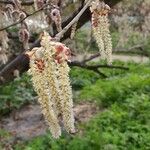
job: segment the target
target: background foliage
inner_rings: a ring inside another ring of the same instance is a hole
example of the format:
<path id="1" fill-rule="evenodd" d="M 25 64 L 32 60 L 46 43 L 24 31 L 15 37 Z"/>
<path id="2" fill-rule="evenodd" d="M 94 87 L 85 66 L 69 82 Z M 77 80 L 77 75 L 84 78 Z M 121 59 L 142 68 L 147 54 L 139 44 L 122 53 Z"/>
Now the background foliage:
<path id="1" fill-rule="evenodd" d="M 150 68 L 150 62 L 144 63 L 127 62 L 119 61 L 114 61 L 112 65 L 117 65 L 129 67 L 129 71 L 110 69 L 112 70 L 104 69 L 100 70 L 107 75 L 108 79 L 101 79 L 99 75 L 91 71 L 75 67 L 73 67 L 70 74 L 74 95 L 74 100 L 75 104 L 90 102 L 99 107 L 98 113 L 89 121 L 85 123 L 78 123 L 77 127 L 79 131 L 76 135 L 69 135 L 64 132 L 62 137 L 58 140 L 52 139 L 50 133 L 48 132 L 44 135 L 25 141 L 19 141 L 16 143 L 12 143 L 12 135 L 0 128 L 0 149 L 4 149 L 7 144 L 12 144 L 13 149 L 18 150 L 86 150 L 150 150 Z M 130 1 L 124 1 L 116 6 L 116 13 L 112 14 L 110 17 L 112 25 L 111 27 L 113 46 L 116 53 L 128 55 L 139 54 L 149 57 L 150 55 L 150 42 L 148 16 L 149 18 L 150 13 L 146 13 L 150 6 L 149 0 L 132 0 Z M 30 78 L 26 73 L 24 75 L 10 83 L 0 87 L 0 118 L 3 118 L 7 116 L 14 110 L 18 110 L 23 107 L 28 103 L 34 103 L 36 100 L 36 94 L 33 90 L 31 83 Z M 87 23 L 84 27 L 77 31 L 74 41 L 70 45 L 75 51 L 81 54 L 88 53 L 93 53 L 98 51 L 97 47 L 89 31 L 91 26 Z M 92 64 L 101 64 L 104 62 L 98 61 L 96 62 L 92 62 Z M 65 41 L 68 45 L 71 41 Z"/>

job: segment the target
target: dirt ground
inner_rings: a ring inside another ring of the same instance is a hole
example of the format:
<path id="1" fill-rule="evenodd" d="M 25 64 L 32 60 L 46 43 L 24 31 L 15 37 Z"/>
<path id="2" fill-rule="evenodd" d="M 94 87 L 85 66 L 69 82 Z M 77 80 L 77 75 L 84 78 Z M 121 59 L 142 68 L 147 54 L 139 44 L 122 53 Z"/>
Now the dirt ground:
<path id="1" fill-rule="evenodd" d="M 30 104 L 22 108 L 16 112 L 15 111 L 15 115 L 13 111 L 8 117 L 6 117 L 1 119 L 0 124 L 0 128 L 4 129 L 10 133 L 16 141 L 17 140 L 28 140 L 32 138 L 38 136 L 43 135 L 45 134 L 48 127 L 45 122 L 42 114 L 41 113 L 41 109 L 39 105 L 37 104 Z M 81 104 L 77 104 L 74 108 L 75 117 L 76 123 L 81 122 L 85 122 L 89 121 L 92 116 L 93 116 L 99 111 L 97 107 L 94 105 L 90 103 L 79 103 Z"/>

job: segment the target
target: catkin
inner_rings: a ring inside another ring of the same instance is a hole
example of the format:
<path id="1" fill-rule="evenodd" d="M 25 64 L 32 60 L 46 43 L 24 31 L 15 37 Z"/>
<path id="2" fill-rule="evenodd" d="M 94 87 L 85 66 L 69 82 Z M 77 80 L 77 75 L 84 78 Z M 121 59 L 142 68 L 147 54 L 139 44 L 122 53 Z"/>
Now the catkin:
<path id="1" fill-rule="evenodd" d="M 0 64 L 2 61 L 2 64 L 6 64 L 8 60 L 7 53 L 7 51 L 9 47 L 8 43 L 9 41 L 8 36 L 6 31 L 4 30 L 5 31 L 0 31 Z"/>
<path id="2" fill-rule="evenodd" d="M 77 22 L 74 24 L 73 25 L 71 29 L 70 39 L 73 39 L 75 35 L 75 33 L 77 29 Z"/>
<path id="3" fill-rule="evenodd" d="M 57 65 L 52 56 L 51 55 L 51 51 L 48 50 L 50 49 L 46 49 L 45 54 L 45 60 L 47 60 L 45 67 L 46 69 L 45 68 L 46 72 L 46 76 L 49 88 L 50 88 L 51 93 L 53 97 L 50 99 L 53 101 L 55 109 L 55 111 L 57 115 L 57 118 L 61 112 L 60 95 L 59 88 L 59 83 L 57 77 L 57 73 L 58 73 L 57 69 Z"/>
<path id="4" fill-rule="evenodd" d="M 98 1 L 100 0 L 94 0 L 96 1 L 92 2 L 90 9 L 92 13 L 92 28 L 94 37 L 99 48 L 100 54 L 103 59 L 106 59 L 108 64 L 110 65 L 112 62 L 112 42 L 110 33 L 109 28 L 110 24 L 109 26 L 108 14 L 110 10 L 110 7 L 103 2 Z"/>
<path id="5" fill-rule="evenodd" d="M 59 65 L 59 75 L 60 87 L 62 98 L 62 112 L 63 120 L 65 128 L 68 133 L 73 133 L 75 132 L 74 121 L 73 107 L 72 94 L 72 90 L 70 85 L 69 76 L 68 76 L 70 69 L 66 61 L 64 61 L 60 64 Z"/>

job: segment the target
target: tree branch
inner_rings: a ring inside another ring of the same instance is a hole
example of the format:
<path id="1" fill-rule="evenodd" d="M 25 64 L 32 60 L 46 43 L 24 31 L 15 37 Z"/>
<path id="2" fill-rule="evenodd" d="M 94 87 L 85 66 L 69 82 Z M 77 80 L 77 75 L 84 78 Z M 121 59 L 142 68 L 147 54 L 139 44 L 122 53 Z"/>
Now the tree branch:
<path id="1" fill-rule="evenodd" d="M 16 70 L 16 69 L 20 71 L 20 73 L 22 73 L 28 70 L 29 66 L 29 60 L 24 53 L 23 53 L 18 56 L 12 61 L 7 63 L 0 72 L 0 84 L 3 84 L 10 81 L 10 80 L 14 79 L 14 75 L 13 74 L 14 70 Z M 88 10 L 87 8 L 81 16 L 78 22 L 77 28 L 79 28 L 84 25 L 87 21 L 89 21 L 91 17 L 89 9 Z M 73 20 L 74 17 L 79 13 L 83 6 L 79 7 L 77 11 L 74 11 L 72 15 L 63 22 L 62 25 L 63 28 L 68 25 L 71 20 Z M 69 27 L 68 31 L 66 31 L 63 37 L 62 39 L 61 37 L 61 41 L 67 39 L 69 36 L 70 38 L 70 33 L 71 29 Z M 117 3 L 122 0 L 113 0 L 111 1 L 109 0 L 104 1 L 107 3 L 111 6 L 115 5 Z M 41 46 L 40 45 L 40 41 L 39 39 L 37 40 L 32 44 L 31 49 L 35 47 Z"/>
<path id="2" fill-rule="evenodd" d="M 87 65 L 86 63 L 92 60 L 97 57 L 98 57 L 98 54 L 96 54 L 89 57 L 89 58 L 82 61 L 75 61 L 68 64 L 72 67 L 76 66 L 77 67 L 78 67 L 93 71 L 97 73 L 104 78 L 108 77 L 103 73 L 99 71 L 101 70 L 98 69 L 103 68 L 112 69 L 116 69 L 127 70 L 125 71 L 129 70 L 129 68 L 121 66 L 114 66 L 110 65 L 112 66 L 108 65 Z"/>
<path id="3" fill-rule="evenodd" d="M 98 53 L 90 56 L 88 56 L 90 57 L 81 61 L 75 61 L 68 64 L 72 67 L 77 66 L 75 67 L 79 67 L 85 69 L 90 70 L 95 72 L 104 78 L 107 78 L 107 76 L 99 70 L 101 68 L 114 69 L 129 70 L 129 68 L 120 66 L 114 66 L 110 65 L 112 66 L 106 65 L 89 65 L 86 63 L 100 56 L 100 54 Z"/>

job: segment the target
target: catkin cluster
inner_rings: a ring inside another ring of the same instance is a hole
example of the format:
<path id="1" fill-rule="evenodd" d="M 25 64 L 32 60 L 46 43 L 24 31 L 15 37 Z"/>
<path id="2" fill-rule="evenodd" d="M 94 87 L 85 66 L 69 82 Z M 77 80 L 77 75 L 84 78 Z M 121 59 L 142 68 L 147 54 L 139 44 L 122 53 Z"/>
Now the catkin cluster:
<path id="1" fill-rule="evenodd" d="M 30 68 L 29 72 L 32 77 L 33 86 L 39 97 L 39 99 L 38 100 L 41 106 L 42 110 L 42 112 L 50 128 L 51 133 L 54 138 L 58 138 L 61 134 L 61 128 L 59 122 L 59 117 L 61 116 L 63 120 L 63 123 L 65 128 L 68 133 L 73 133 L 75 132 L 74 121 L 73 109 L 72 92 L 69 79 L 69 71 L 70 69 L 66 61 L 69 60 L 70 56 L 70 50 L 63 44 L 59 42 L 54 42 L 51 38 L 48 33 L 44 32 L 44 34 L 41 41 L 41 47 L 39 48 L 34 48 L 31 52 L 27 53 L 29 55 L 30 59 Z"/>
<path id="2" fill-rule="evenodd" d="M 9 42 L 8 35 L 6 30 L 2 30 L 4 31 L 0 31 L 0 66 L 2 62 L 2 64 L 6 64 L 6 63 L 8 60 L 7 54 L 9 46 L 8 43 Z M 0 21 L 0 28 L 3 28 L 5 25 L 7 20 L 7 16 L 2 7 L 1 6 L 0 4 L 0 16 L 1 20 L 2 20 L 4 21 Z"/>
<path id="3" fill-rule="evenodd" d="M 58 5 L 60 1 L 58 0 L 34 0 L 34 6 L 36 10 L 38 10 L 45 7 L 44 15 L 42 12 L 41 17 L 41 21 L 43 17 L 44 18 L 45 18 L 48 24 L 51 25 L 52 25 L 53 22 L 56 26 L 57 31 L 60 32 L 62 29 L 62 20 L 59 6 Z"/>
<path id="4" fill-rule="evenodd" d="M 112 44 L 111 37 L 109 29 L 109 25 L 108 14 L 110 10 L 110 7 L 106 4 L 103 2 L 98 1 L 100 0 L 97 0 L 93 1 L 90 8 L 92 15 L 92 24 L 93 34 L 96 41 L 98 45 L 101 57 L 107 60 L 107 63 L 110 64 L 112 63 Z"/>
<path id="5" fill-rule="evenodd" d="M 21 24 L 18 34 L 19 38 L 19 39 L 22 43 L 23 44 L 23 48 L 26 50 L 29 49 L 29 38 L 30 36 L 28 26 L 25 20 L 24 20 L 27 16 L 27 15 L 23 10 L 21 5 L 21 1 L 19 0 L 12 0 L 12 4 L 7 4 L 5 10 L 6 8 L 6 14 L 9 20 L 10 20 L 14 23 L 19 22 L 20 20 Z"/>

